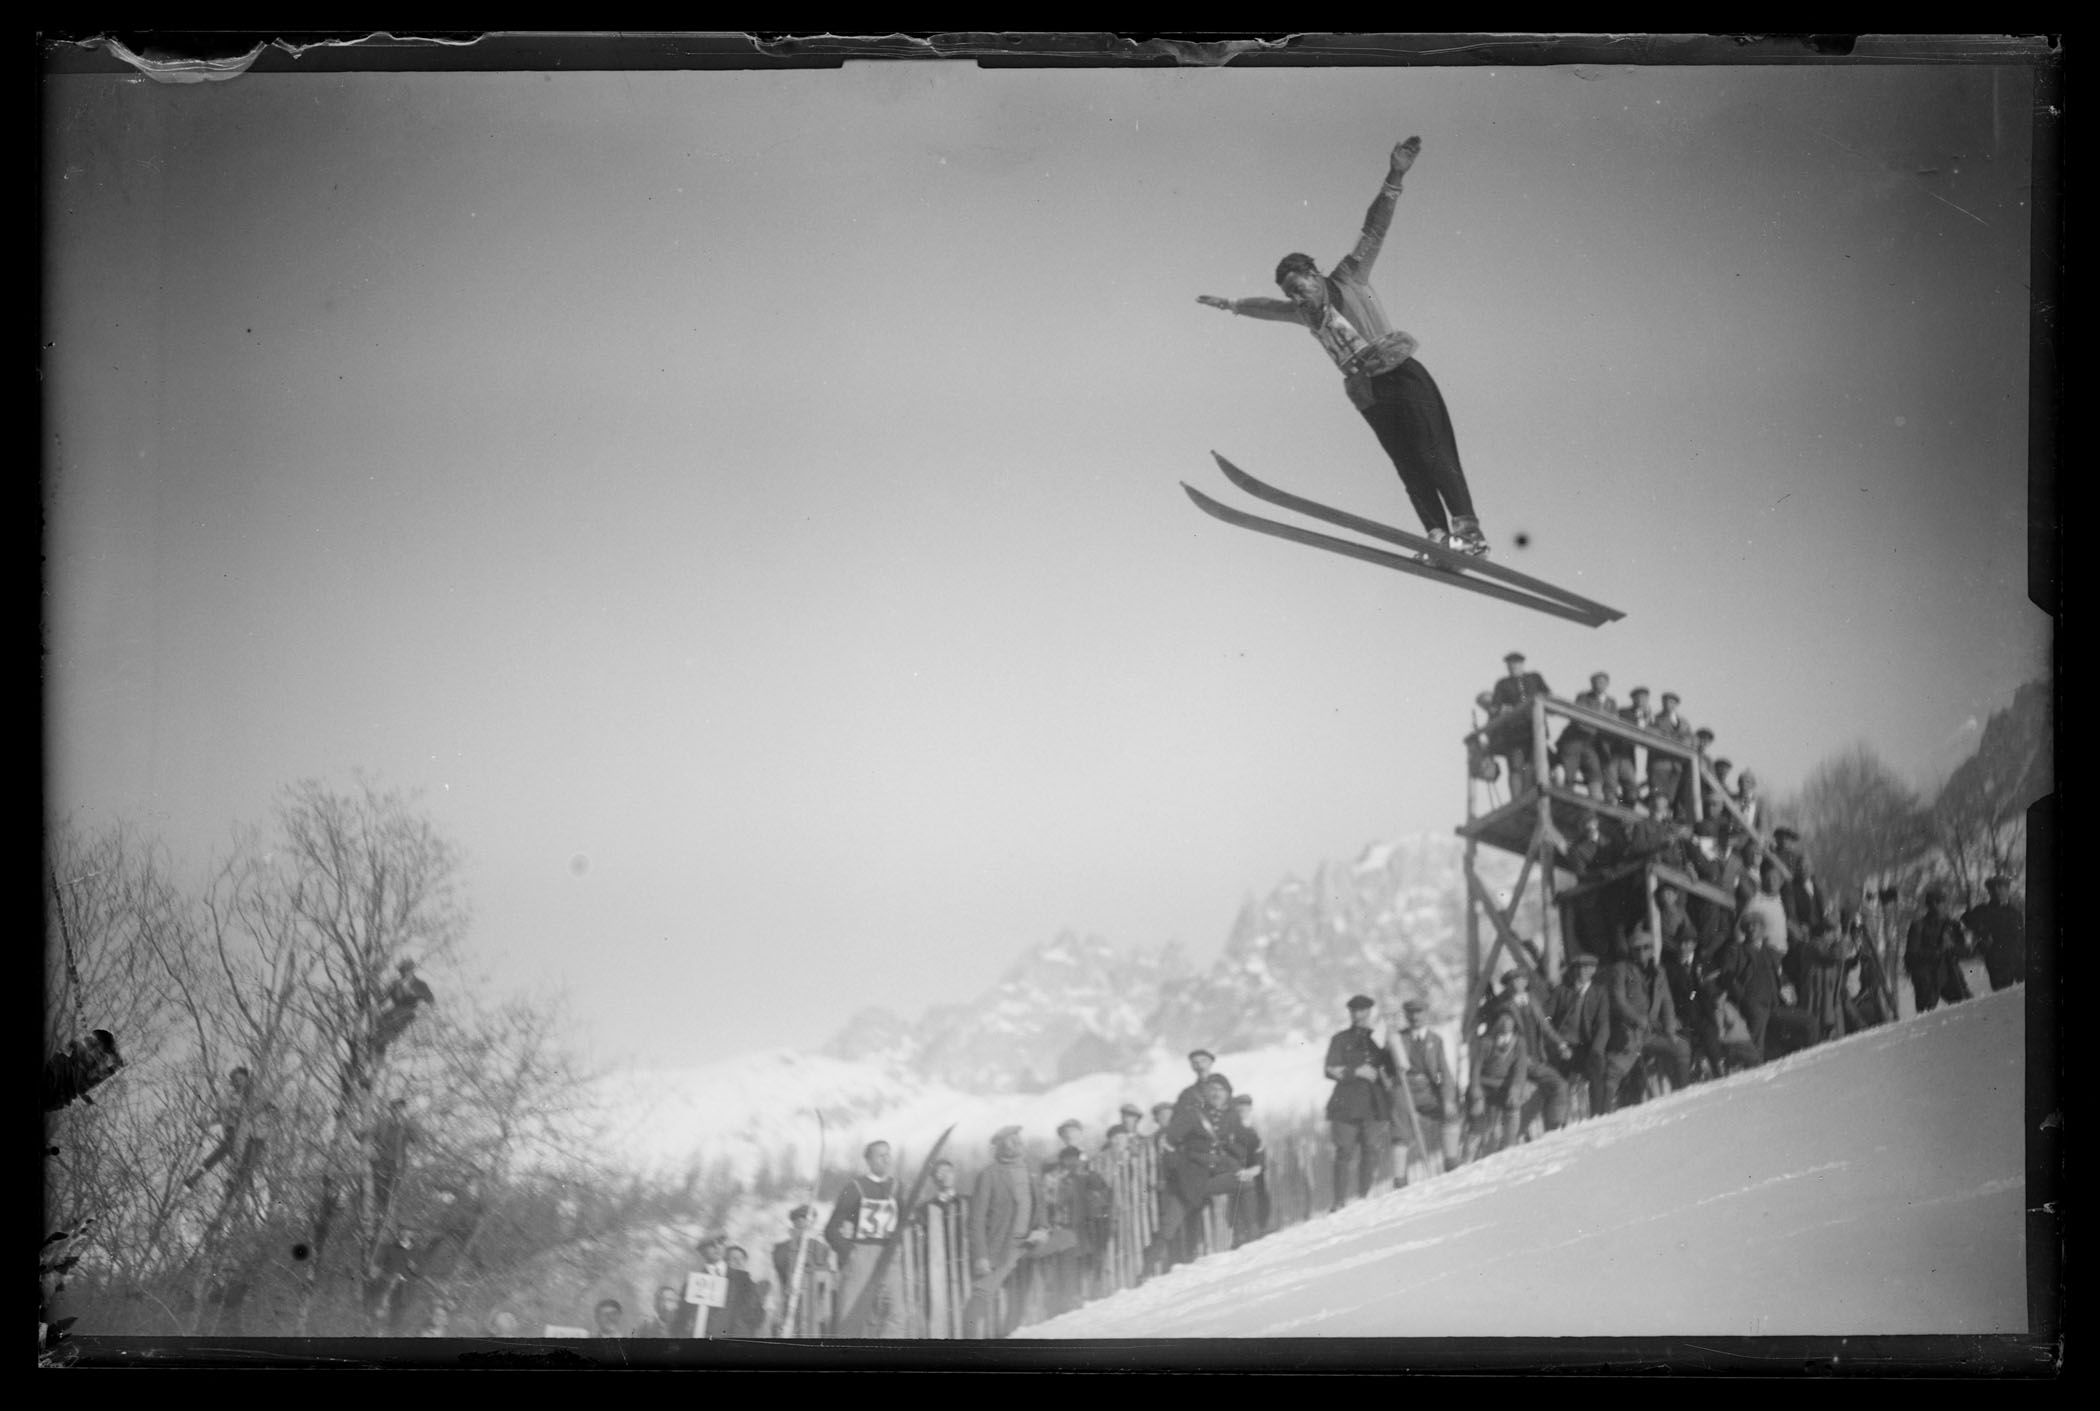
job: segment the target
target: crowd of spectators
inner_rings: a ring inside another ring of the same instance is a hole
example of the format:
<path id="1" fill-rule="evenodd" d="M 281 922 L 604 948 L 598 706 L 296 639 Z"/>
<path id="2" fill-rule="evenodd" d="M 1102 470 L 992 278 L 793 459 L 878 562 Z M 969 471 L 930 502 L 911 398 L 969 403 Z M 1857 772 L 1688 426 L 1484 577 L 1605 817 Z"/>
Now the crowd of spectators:
<path id="1" fill-rule="evenodd" d="M 1575 714 L 1539 761 L 1530 703 L 1550 688 L 1512 652 L 1506 677 L 1478 699 L 1490 718 L 1476 738 L 1474 771 L 1490 778 L 1507 765 L 1513 796 L 1543 779 L 1603 807 L 1587 808 L 1556 859 L 1581 885 L 1638 876 L 1643 905 L 1569 946 L 1557 981 L 1546 981 L 1543 954 L 1527 941 L 1450 1056 L 1422 998 L 1404 1000 L 1398 1027 L 1380 1028 L 1374 999 L 1358 994 L 1325 1052 L 1333 1209 L 1665 1090 L 1720 1076 L 1899 1017 L 1892 972 L 1907 971 L 1918 1011 L 1969 997 L 1960 962 L 1982 957 L 1995 987 L 2018 982 L 2023 971 L 2020 913 L 2004 877 L 1991 878 L 1989 902 L 1955 918 L 1940 886 L 1923 890 L 1923 912 L 1899 935 L 1895 891 L 1831 898 L 1795 830 L 1770 823 L 1754 774 L 1710 753 L 1715 732 L 1689 725 L 1673 690 L 1651 712 L 1645 687 L 1620 707 L 1600 672 L 1574 705 L 1639 735 L 1614 734 Z M 797 1206 L 760 1279 L 742 1249 L 713 1234 L 683 1284 L 658 1288 L 651 1315 L 631 1325 L 617 1299 L 599 1302 L 591 1324 L 598 1337 L 919 1336 L 1005 1337 L 1027 1315 L 1050 1317 L 1214 1250 L 1256 1240 L 1274 1228 L 1268 1153 L 1254 1123 L 1253 1104 L 1200 1048 L 1188 1054 L 1192 1079 L 1171 1101 L 1127 1102 L 1097 1142 L 1078 1119 L 1058 1125 L 1047 1162 L 1029 1157 L 1022 1127 L 1001 1127 L 967 1183 L 953 1159 L 936 1160 L 914 1208 L 906 1210 L 888 1142 L 870 1142 L 820 1228 L 815 1207 Z M 1656 875 L 1656 865 L 1689 878 L 1697 895 Z"/>
<path id="2" fill-rule="evenodd" d="M 889 1142 L 872 1141 L 833 1199 L 828 1220 L 812 1205 L 795 1206 L 767 1264 L 755 1270 L 744 1249 L 713 1233 L 696 1246 L 697 1266 L 679 1283 L 657 1288 L 649 1314 L 635 1320 L 617 1297 L 598 1301 L 588 1327 L 548 1324 L 546 1335 L 650 1338 L 820 1336 L 852 1331 L 875 1338 L 939 1336 L 939 1306 L 953 1305 L 952 1336 L 1004 1337 L 1025 1317 L 1054 1316 L 1209 1252 L 1262 1237 L 1274 1227 L 1263 1142 L 1255 1128 L 1253 1096 L 1237 1092 L 1207 1049 L 1189 1054 L 1192 1080 L 1173 1100 L 1125 1104 L 1097 1140 L 1077 1118 L 1059 1124 L 1048 1160 L 1031 1159 L 1018 1125 L 994 1132 L 984 1161 L 966 1183 L 955 1159 L 936 1159 L 912 1209 L 906 1212 Z M 506 1312 L 482 1329 L 490 1336 L 518 1336 L 519 1321 Z"/>
<path id="3" fill-rule="evenodd" d="M 1635 687 L 1620 707 L 1606 672 L 1593 675 L 1541 761 L 1531 705 L 1551 688 L 1512 651 L 1504 678 L 1476 699 L 1489 717 L 1475 744 L 1475 773 L 1492 778 L 1506 764 L 1513 796 L 1543 780 L 1592 803 L 1557 849 L 1557 863 L 1593 894 L 1613 879 L 1638 878 L 1636 905 L 1602 903 L 1580 918 L 1561 981 L 1546 1001 L 1547 1024 L 1528 1021 L 1528 979 L 1541 957 L 1527 946 L 1530 966 L 1502 975 L 1503 993 L 1482 1009 L 1474 1047 L 1498 1055 L 1487 1082 L 1476 1071 L 1474 1103 L 1506 1110 L 1536 1089 L 1544 1127 L 1567 1105 L 1556 1086 L 1587 1095 L 1590 1111 L 1605 1112 L 1647 1088 L 1716 1076 L 1897 1018 L 1899 1010 L 1892 975 L 1899 966 L 1909 975 L 1918 1012 L 1969 997 L 1962 961 L 1983 959 L 1995 989 L 2024 976 L 2022 921 L 2005 876 L 1989 879 L 1989 901 L 1955 918 L 1940 883 L 1924 887 L 1921 914 L 1901 929 L 1899 892 L 1894 887 L 1833 896 L 1820 880 L 1798 830 L 1774 823 L 1754 773 L 1712 753 L 1715 731 L 1686 721 L 1677 692 L 1665 691 L 1652 712 L 1647 687 Z M 1618 722 L 1627 734 L 1600 727 L 1584 714 Z M 1503 1013 L 1515 1015 L 1506 1033 L 1494 1031 Z"/>

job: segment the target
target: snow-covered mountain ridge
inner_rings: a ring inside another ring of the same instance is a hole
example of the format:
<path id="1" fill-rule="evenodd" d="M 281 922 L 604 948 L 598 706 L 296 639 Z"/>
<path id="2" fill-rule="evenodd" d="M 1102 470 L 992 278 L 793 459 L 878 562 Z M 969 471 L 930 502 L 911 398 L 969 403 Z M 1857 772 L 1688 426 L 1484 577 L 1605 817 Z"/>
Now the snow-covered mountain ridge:
<path id="1" fill-rule="evenodd" d="M 996 1127 L 1018 1122 L 1039 1142 L 1072 1116 L 1098 1135 L 1122 1102 L 1170 1099 L 1190 1079 L 1183 1055 L 1198 1044 L 1219 1052 L 1224 1070 L 1270 1120 L 1295 1115 L 1323 1103 L 1329 1086 L 1318 1071 L 1327 1037 L 1345 1022 L 1342 1000 L 1360 990 L 1385 998 L 1420 994 L 1449 1024 L 1464 984 L 1462 842 L 1451 835 L 1427 835 L 1369 847 L 1349 862 L 1321 864 L 1308 878 L 1287 877 L 1260 900 L 1247 899 L 1215 963 L 1196 973 L 1171 949 L 1136 953 L 1067 932 L 1026 951 L 988 993 L 969 1004 L 933 1006 L 915 1022 L 880 1010 L 863 1011 L 820 1053 L 769 1051 L 687 1069 L 628 1072 L 603 1084 L 601 1107 L 611 1123 L 609 1154 L 637 1168 L 660 1171 L 721 1163 L 746 1177 L 763 1165 L 806 1173 L 816 1160 L 817 1109 L 826 1117 L 829 1165 L 839 1166 L 875 1135 L 921 1151 L 949 1122 L 958 1123 L 954 1149 L 975 1156 Z M 1479 864 L 1493 886 L 1516 860 L 1483 854 Z"/>

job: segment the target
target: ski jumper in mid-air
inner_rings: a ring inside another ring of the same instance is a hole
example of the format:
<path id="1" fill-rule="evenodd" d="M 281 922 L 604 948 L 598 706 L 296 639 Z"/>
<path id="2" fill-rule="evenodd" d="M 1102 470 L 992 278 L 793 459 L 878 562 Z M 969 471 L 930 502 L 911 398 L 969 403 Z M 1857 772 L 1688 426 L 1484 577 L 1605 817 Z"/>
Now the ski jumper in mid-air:
<path id="1" fill-rule="evenodd" d="M 1199 302 L 1239 315 L 1306 326 L 1344 374 L 1345 391 L 1378 436 L 1431 540 L 1473 557 L 1489 553 L 1463 473 L 1450 417 L 1434 380 L 1415 357 L 1417 339 L 1391 327 L 1368 278 L 1389 228 L 1404 176 L 1420 153 L 1420 138 L 1411 136 L 1392 150 L 1388 175 L 1368 211 L 1357 245 L 1324 277 L 1309 256 L 1293 253 L 1281 260 L 1274 277 L 1288 299 L 1199 297 Z"/>

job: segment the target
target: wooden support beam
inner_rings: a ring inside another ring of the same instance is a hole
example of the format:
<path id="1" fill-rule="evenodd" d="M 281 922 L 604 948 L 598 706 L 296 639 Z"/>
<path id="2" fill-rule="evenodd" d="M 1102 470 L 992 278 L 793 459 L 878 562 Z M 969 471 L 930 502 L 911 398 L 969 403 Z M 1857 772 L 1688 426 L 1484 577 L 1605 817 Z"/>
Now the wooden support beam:
<path id="1" fill-rule="evenodd" d="M 1486 913 L 1495 926 L 1496 938 L 1478 984 L 1469 994 L 1463 1015 L 1462 1037 L 1470 1041 L 1482 985 L 1490 980 L 1494 958 L 1505 949 L 1509 950 L 1518 968 L 1526 974 L 1541 995 L 1546 991 L 1546 981 L 1532 962 L 1511 922 L 1521 898 L 1521 894 L 1514 895 L 1507 917 L 1496 908 L 1483 883 L 1469 867 L 1466 875 L 1471 897 Z"/>

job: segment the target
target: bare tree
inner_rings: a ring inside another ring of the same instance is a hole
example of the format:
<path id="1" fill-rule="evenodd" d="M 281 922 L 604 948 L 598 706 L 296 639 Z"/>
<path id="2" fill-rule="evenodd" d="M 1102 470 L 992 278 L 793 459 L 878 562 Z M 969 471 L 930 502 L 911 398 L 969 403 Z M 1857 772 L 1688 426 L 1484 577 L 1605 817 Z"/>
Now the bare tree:
<path id="1" fill-rule="evenodd" d="M 1797 796 L 1780 804 L 1776 812 L 1796 825 L 1827 884 L 1841 894 L 1860 893 L 1887 877 L 1914 868 L 1933 842 L 1930 821 L 1915 792 L 1863 742 L 1823 761 L 1811 771 Z"/>
<path id="2" fill-rule="evenodd" d="M 133 1280 L 165 1258 L 167 1214 L 178 1192 L 178 1167 L 195 1145 L 194 1126 L 164 1121 L 165 1113 L 188 1098 L 174 1071 L 194 1041 L 188 999 L 201 980 L 193 910 L 169 875 L 167 859 L 156 846 L 122 824 L 92 831 L 66 819 L 51 826 L 46 843 L 48 914 L 45 983 L 46 1059 L 85 1026 L 105 1028 L 118 1036 L 128 1067 L 84 1101 L 48 1116 L 44 1187 L 48 1224 L 89 1235 L 71 1245 L 98 1277 Z"/>

